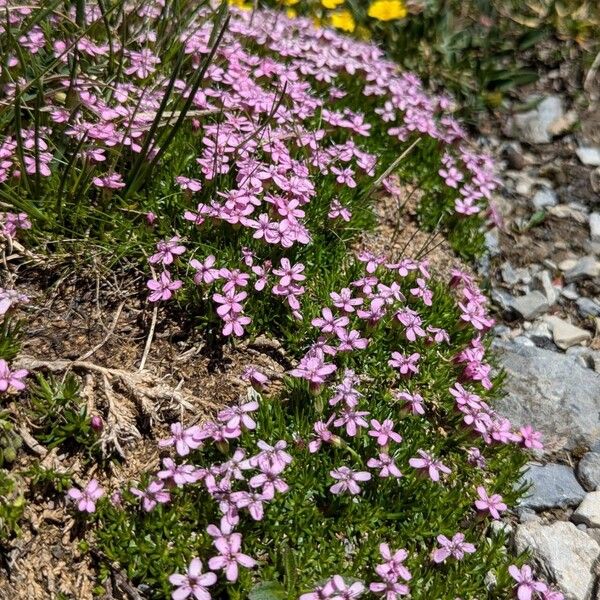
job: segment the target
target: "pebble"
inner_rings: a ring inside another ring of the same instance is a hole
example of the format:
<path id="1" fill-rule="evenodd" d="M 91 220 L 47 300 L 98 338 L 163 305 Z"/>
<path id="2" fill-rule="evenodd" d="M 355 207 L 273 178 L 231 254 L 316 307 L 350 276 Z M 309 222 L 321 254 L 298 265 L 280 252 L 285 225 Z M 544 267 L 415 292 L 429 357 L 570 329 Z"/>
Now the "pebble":
<path id="1" fill-rule="evenodd" d="M 499 233 L 498 229 L 495 228 L 490 230 L 485 233 L 485 244 L 488 251 L 492 256 L 496 256 L 500 254 L 501 250 L 500 246 Z"/>
<path id="2" fill-rule="evenodd" d="M 558 267 L 562 272 L 568 271 L 574 268 L 577 264 L 578 260 L 574 258 L 570 258 L 564 260 L 559 263 L 558 262 Z"/>
<path id="3" fill-rule="evenodd" d="M 537 511 L 555 508 L 567 508 L 579 505 L 585 495 L 585 491 L 578 482 L 572 470 L 566 465 L 550 463 L 544 465 L 529 463 L 527 472 L 520 477 L 519 484 L 524 483 L 531 486 L 525 497 L 520 500 L 519 505 Z"/>
<path id="4" fill-rule="evenodd" d="M 561 291 L 561 295 L 569 300 L 576 300 L 580 297 L 576 287 L 573 283 L 571 285 L 564 287 Z"/>
<path id="5" fill-rule="evenodd" d="M 533 559 L 541 565 L 543 571 L 549 575 L 552 580 L 556 582 L 568 600 L 590 600 L 594 585 L 595 573 L 595 564 L 600 554 L 600 545 L 584 532 L 579 530 L 572 522 L 558 521 L 549 525 L 545 525 L 539 522 L 532 522 L 524 524 L 518 526 L 515 536 L 515 546 L 518 553 L 529 551 Z"/>
<path id="6" fill-rule="evenodd" d="M 525 295 L 513 299 L 511 303 L 512 308 L 523 318 L 527 320 L 533 319 L 547 311 L 549 309 L 550 305 L 545 295 L 538 291 L 532 291 Z"/>
<path id="7" fill-rule="evenodd" d="M 542 144 L 549 143 L 552 139 L 551 129 L 563 118 L 564 114 L 563 103 L 561 97 L 552 95 L 544 98 L 539 103 L 535 109 L 520 113 L 514 115 L 513 119 L 509 122 L 507 132 L 521 141 L 533 144 Z M 536 98 L 530 97 L 527 101 L 532 101 Z"/>
<path id="8" fill-rule="evenodd" d="M 562 218 L 566 219 L 568 218 L 572 219 L 577 222 L 582 224 L 586 224 L 588 220 L 587 216 L 584 212 L 572 207 L 563 204 L 550 207 L 549 206 L 548 213 L 558 218 Z"/>
<path id="9" fill-rule="evenodd" d="M 544 294 L 550 306 L 554 305 L 558 299 L 560 291 L 555 288 L 549 273 L 546 269 L 535 274 L 533 278 L 532 288 L 535 290 L 540 291 Z"/>
<path id="10" fill-rule="evenodd" d="M 577 469 L 577 475 L 584 488 L 589 491 L 600 489 L 600 452 L 588 452 L 580 459 Z"/>
<path id="11" fill-rule="evenodd" d="M 560 353 L 507 341 L 494 340 L 493 344 L 500 366 L 506 371 L 505 396 L 497 400 L 496 409 L 504 416 L 510 419 L 515 427 L 530 424 L 543 435 L 544 453 L 548 454 L 584 447 L 591 447 L 600 441 L 600 375 L 590 369 L 580 366 L 573 357 Z M 600 442 L 597 450 L 600 454 Z"/>
<path id="12" fill-rule="evenodd" d="M 591 528 L 600 528 L 600 491 L 596 491 L 587 494 L 577 509 L 573 514 L 571 518 L 572 521 L 577 524 L 583 524 Z"/>
<path id="13" fill-rule="evenodd" d="M 595 316 L 600 316 L 600 304 L 588 298 L 580 297 L 576 301 L 579 313 L 584 317 Z"/>
<path id="14" fill-rule="evenodd" d="M 576 153 L 579 159 L 584 165 L 589 166 L 593 166 L 595 167 L 600 166 L 600 148 L 592 147 L 581 147 L 576 150 Z"/>
<path id="15" fill-rule="evenodd" d="M 600 212 L 595 212 L 590 214 L 589 219 L 590 231 L 590 235 L 592 242 L 600 242 Z"/>
<path id="16" fill-rule="evenodd" d="M 554 206 L 558 204 L 558 198 L 557 193 L 550 189 L 544 188 L 544 189 L 537 191 L 533 197 L 532 202 L 536 210 L 540 210 L 550 206 Z"/>
<path id="17" fill-rule="evenodd" d="M 578 260 L 574 267 L 565 272 L 565 281 L 569 283 L 582 280 L 583 279 L 594 278 L 600 276 L 600 262 L 593 256 L 584 256 Z"/>
<path id="18" fill-rule="evenodd" d="M 586 330 L 573 325 L 567 321 L 554 316 L 546 316 L 545 319 L 552 331 L 553 340 L 558 347 L 564 350 L 571 347 L 582 343 L 589 340 L 592 336 L 590 332 Z"/>

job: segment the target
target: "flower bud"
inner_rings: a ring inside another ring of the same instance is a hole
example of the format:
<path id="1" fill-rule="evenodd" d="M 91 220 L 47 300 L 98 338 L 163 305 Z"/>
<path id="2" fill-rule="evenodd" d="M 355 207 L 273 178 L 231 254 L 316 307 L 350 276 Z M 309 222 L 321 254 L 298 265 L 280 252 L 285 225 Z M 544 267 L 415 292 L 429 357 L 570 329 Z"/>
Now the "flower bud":
<path id="1" fill-rule="evenodd" d="M 91 417 L 90 421 L 90 425 L 93 430 L 98 433 L 102 431 L 104 425 L 101 417 L 97 415 L 95 415 Z"/>

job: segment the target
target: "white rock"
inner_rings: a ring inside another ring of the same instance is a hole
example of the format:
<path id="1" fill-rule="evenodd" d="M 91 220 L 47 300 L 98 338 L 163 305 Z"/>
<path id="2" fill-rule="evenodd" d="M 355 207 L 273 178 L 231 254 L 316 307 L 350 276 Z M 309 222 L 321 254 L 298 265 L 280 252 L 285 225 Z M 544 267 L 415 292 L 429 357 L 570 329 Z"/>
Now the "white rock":
<path id="1" fill-rule="evenodd" d="M 590 600 L 593 591 L 595 562 L 600 555 L 600 547 L 597 542 L 570 522 L 559 521 L 546 526 L 538 522 L 530 522 L 518 526 L 515 537 L 515 544 L 518 554 L 529 550 L 532 556 L 540 565 L 545 574 L 561 588 L 566 600 Z"/>
<path id="2" fill-rule="evenodd" d="M 590 235 L 592 242 L 600 242 L 600 213 L 595 212 L 590 214 L 589 219 L 590 231 Z"/>
<path id="3" fill-rule="evenodd" d="M 575 326 L 564 320 L 554 316 L 548 316 L 544 318 L 551 328 L 554 342 L 560 348 L 564 350 L 571 347 L 589 340 L 592 336 L 590 332 L 581 328 Z"/>
<path id="4" fill-rule="evenodd" d="M 546 297 L 551 306 L 555 304 L 558 299 L 561 290 L 555 288 L 552 282 L 549 272 L 545 270 L 536 273 L 533 279 L 532 289 L 541 291 Z"/>
<path id="5" fill-rule="evenodd" d="M 508 129 L 512 135 L 522 141 L 535 144 L 545 143 L 549 143 L 552 138 L 551 130 L 556 126 L 555 122 L 559 121 L 563 117 L 564 113 L 561 97 L 556 96 L 547 96 L 539 103 L 535 109 L 522 113 L 516 114 L 509 124 Z"/>
<path id="6" fill-rule="evenodd" d="M 571 206 L 560 204 L 561 205 L 552 206 L 548 208 L 548 213 L 559 218 L 569 218 L 574 220 L 582 224 L 586 223 L 588 218 L 585 212 Z"/>
<path id="7" fill-rule="evenodd" d="M 554 191 L 550 189 L 545 188 L 536 192 L 532 199 L 532 202 L 536 210 L 540 210 L 547 207 L 554 206 L 558 203 L 558 199 L 557 195 Z"/>
<path id="8" fill-rule="evenodd" d="M 587 166 L 593 166 L 595 167 L 600 166 L 600 148 L 592 147 L 581 147 L 576 150 L 576 154 L 582 163 Z"/>
<path id="9" fill-rule="evenodd" d="M 568 271 L 575 267 L 577 264 L 577 259 L 571 258 L 562 261 L 558 264 L 558 268 L 562 271 Z"/>
<path id="10" fill-rule="evenodd" d="M 546 297 L 544 294 L 538 291 L 533 291 L 525 295 L 513 299 L 512 304 L 513 309 L 526 320 L 531 320 L 544 313 L 550 306 Z"/>
<path id="11" fill-rule="evenodd" d="M 565 272 L 565 281 L 568 283 L 585 279 L 591 279 L 600 276 L 600 262 L 593 256 L 584 256 L 578 260 L 574 267 Z"/>
<path id="12" fill-rule="evenodd" d="M 588 527 L 596 528 L 600 527 L 600 491 L 596 491 L 587 494 L 580 505 L 572 516 L 572 522 L 580 524 L 584 524 Z"/>

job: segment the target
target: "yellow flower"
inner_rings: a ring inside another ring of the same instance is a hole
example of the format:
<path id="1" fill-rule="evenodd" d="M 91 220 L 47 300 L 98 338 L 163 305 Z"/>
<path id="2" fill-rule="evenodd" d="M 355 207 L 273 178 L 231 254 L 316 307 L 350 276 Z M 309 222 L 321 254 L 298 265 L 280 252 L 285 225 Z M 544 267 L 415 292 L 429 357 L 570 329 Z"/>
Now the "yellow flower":
<path id="1" fill-rule="evenodd" d="M 386 21 L 403 18 L 407 15 L 407 11 L 402 0 L 376 0 L 369 6 L 368 15 L 371 17 L 381 21 Z"/>
<path id="2" fill-rule="evenodd" d="M 321 4 L 327 9 L 333 9 L 340 5 L 344 3 L 345 0 L 321 0 Z"/>
<path id="3" fill-rule="evenodd" d="M 245 0 L 228 0 L 228 5 L 233 6 L 243 10 L 251 10 L 253 7 L 252 3 L 246 3 Z"/>
<path id="4" fill-rule="evenodd" d="M 301 0 L 283 0 L 283 5 L 286 6 L 292 6 L 298 3 Z"/>
<path id="5" fill-rule="evenodd" d="M 354 19 L 351 12 L 347 10 L 344 10 L 335 12 L 330 15 L 330 24 L 334 27 L 341 30 L 349 32 L 353 32 L 355 28 L 355 24 Z"/>
<path id="6" fill-rule="evenodd" d="M 288 18 L 293 18 L 297 17 L 297 11 L 291 8 L 289 8 L 286 10 L 286 14 Z"/>

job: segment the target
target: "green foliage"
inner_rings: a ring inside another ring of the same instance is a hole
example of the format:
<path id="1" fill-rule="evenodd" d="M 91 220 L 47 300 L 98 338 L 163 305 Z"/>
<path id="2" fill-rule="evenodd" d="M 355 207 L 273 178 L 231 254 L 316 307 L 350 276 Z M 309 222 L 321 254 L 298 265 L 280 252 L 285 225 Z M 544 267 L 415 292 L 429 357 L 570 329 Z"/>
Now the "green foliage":
<path id="1" fill-rule="evenodd" d="M 15 430 L 14 424 L 10 418 L 7 411 L 0 411 L 0 468 L 15 461 L 17 457 L 17 452 L 22 444 L 22 440 Z"/>
<path id="2" fill-rule="evenodd" d="M 0 325 L 0 358 L 10 362 L 16 357 L 20 350 L 21 345 L 20 341 L 21 337 L 21 324 L 20 322 L 5 316 Z"/>
<path id="3" fill-rule="evenodd" d="M 29 478 L 29 485 L 30 493 L 39 494 L 46 497 L 58 494 L 64 494 L 71 485 L 72 480 L 70 474 L 58 471 L 54 469 L 44 467 L 38 462 L 34 462 L 22 475 Z"/>
<path id="4" fill-rule="evenodd" d="M 63 379 L 59 379 L 52 375 L 47 377 L 37 372 L 35 382 L 31 384 L 29 398 L 31 417 L 32 422 L 36 428 L 35 436 L 39 441 L 50 449 L 62 445 L 67 449 L 77 447 L 84 447 L 88 452 L 92 452 L 97 437 L 91 427 L 86 405 L 79 395 L 79 385 L 74 375 L 68 373 Z"/>
<path id="5" fill-rule="evenodd" d="M 24 511 L 25 505 L 25 501 L 23 497 L 16 489 L 16 483 L 12 476 L 5 469 L 0 469 L 0 546 L 5 542 L 15 535 L 19 533 L 18 523 Z"/>
<path id="6" fill-rule="evenodd" d="M 412 572 L 411 593 L 415 600 L 470 598 L 481 597 L 489 570 L 497 577 L 496 598 L 509 597 L 512 584 L 507 573 L 509 561 L 502 536 L 485 537 L 486 526 L 473 509 L 477 484 L 502 496 L 512 506 L 523 491 L 514 489 L 514 479 L 526 457 L 512 445 L 487 445 L 462 426 L 462 418 L 448 392 L 461 371 L 451 358 L 468 343 L 472 333 L 458 326 L 457 306 L 448 289 L 440 284 L 435 286 L 434 303 L 426 317 L 427 323 L 447 329 L 453 342 L 449 345 L 410 344 L 411 351 L 421 352 L 421 371 L 412 378 L 398 382 L 387 363 L 391 348 L 406 352 L 408 345 L 401 329 L 386 321 L 370 331 L 371 341 L 366 351 L 338 356 L 338 369 L 353 368 L 364 377 L 362 408 L 370 410 L 372 419 L 393 419 L 404 440 L 394 448 L 393 455 L 404 476 L 399 480 L 374 478 L 357 497 L 330 494 L 330 471 L 342 465 L 365 471 L 367 458 L 377 454 L 372 438 L 363 433 L 340 445 L 324 445 L 316 455 L 307 451 L 314 421 L 322 419 L 329 395 L 327 386 L 312 392 L 305 382 L 286 378 L 280 395 L 262 398 L 256 419 L 257 431 L 244 433 L 240 441 L 248 456 L 256 453 L 256 441 L 286 439 L 293 461 L 283 475 L 291 490 L 266 505 L 264 520 L 256 522 L 244 514 L 237 529 L 243 536 L 243 551 L 259 560 L 258 571 L 241 570 L 238 582 L 219 588 L 231 600 L 250 598 L 265 600 L 294 599 L 334 573 L 372 582 L 374 564 L 378 563 L 378 543 L 387 542 L 394 548 L 406 548 L 410 554 L 407 563 Z M 146 513 L 139 509 L 139 500 L 126 491 L 119 509 L 103 499 L 98 505 L 96 538 L 104 555 L 123 566 L 132 580 L 153 586 L 154 598 L 168 598 L 172 588 L 166 577 L 173 572 L 183 572 L 192 557 L 200 557 L 205 564 L 215 552 L 205 526 L 219 523 L 220 515 L 215 502 L 200 484 L 171 489 L 172 502 Z M 297 353 L 311 339 L 310 318 L 318 313 L 330 289 L 342 288 L 354 266 L 347 271 L 336 270 L 305 307 L 306 319 L 287 338 L 286 346 Z M 477 545 L 477 553 L 462 561 L 440 566 L 433 565 L 429 557 L 439 532 L 450 536 L 460 530 Z M 453 468 L 448 480 L 441 486 L 419 476 L 407 463 L 420 447 L 426 449 Z M 427 418 L 408 414 L 389 392 L 394 386 L 423 394 L 427 403 Z M 233 445 L 218 449 L 209 446 L 186 457 L 186 462 L 205 468 L 228 459 L 235 449 Z M 467 463 L 466 448 L 477 446 L 487 459 L 487 469 L 478 471 Z M 477 393 L 488 402 L 496 392 L 477 388 Z M 138 487 L 143 488 L 152 477 L 146 473 Z M 409 277 L 402 286 L 405 291 L 415 283 Z M 408 299 L 409 306 L 417 307 L 416 300 Z"/>

